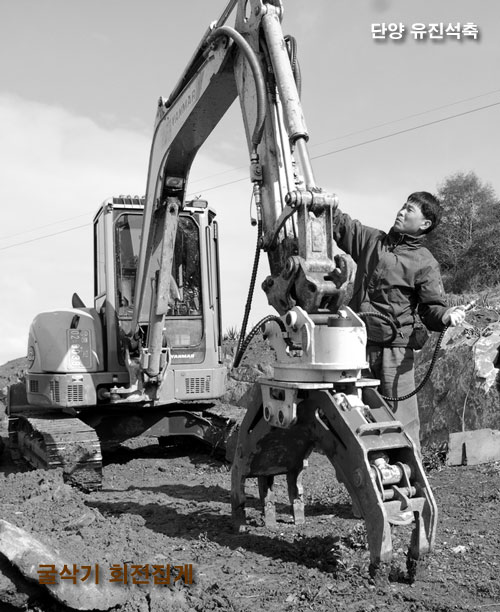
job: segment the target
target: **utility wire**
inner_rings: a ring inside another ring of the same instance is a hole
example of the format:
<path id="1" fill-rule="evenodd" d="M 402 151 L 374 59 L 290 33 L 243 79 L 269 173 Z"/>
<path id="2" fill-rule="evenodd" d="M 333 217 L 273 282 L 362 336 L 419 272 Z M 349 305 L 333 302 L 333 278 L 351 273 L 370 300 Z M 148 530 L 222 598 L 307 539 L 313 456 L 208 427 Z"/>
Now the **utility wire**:
<path id="1" fill-rule="evenodd" d="M 87 223 L 82 225 L 70 228 L 57 232 L 51 234 L 45 235 L 8 246 L 0 247 L 0 251 L 5 250 L 26 244 L 41 240 L 50 237 L 62 234 L 79 229 L 84 227 L 88 227 L 91 223 Z"/>
<path id="2" fill-rule="evenodd" d="M 500 101 L 483 106 L 432 121 L 398 131 L 334 150 L 311 157 L 311 160 L 315 160 L 351 149 L 356 148 L 379 141 L 426 127 L 454 119 L 500 105 Z M 88 223 L 80 226 L 75 227 L 29 240 L 4 247 L 0 247 L 0 250 L 4 250 L 64 233 L 90 225 Z M 238 179 L 203 189 L 202 190 L 203 193 L 248 180 L 248 176 Z"/>
<path id="3" fill-rule="evenodd" d="M 451 103 L 440 106 L 403 117 L 376 125 L 371 127 L 359 130 L 335 137 L 319 143 L 315 143 L 310 147 L 312 148 L 338 140 L 370 131 L 406 120 L 424 115 L 438 110 L 442 110 L 462 103 L 467 102 L 488 96 L 489 95 L 500 92 L 500 89 L 496 89 L 479 95 L 467 98 Z"/>
<path id="4" fill-rule="evenodd" d="M 485 93 L 463 99 L 413 114 L 402 117 L 397 119 L 382 123 L 345 134 L 320 142 L 311 143 L 310 149 L 335 141 L 370 131 L 396 123 L 447 108 L 466 102 L 485 97 L 492 94 L 500 92 L 500 89 L 496 89 Z M 227 170 L 197 179 L 191 183 L 191 185 L 232 172 L 244 169 L 244 165 L 239 167 Z"/>
<path id="5" fill-rule="evenodd" d="M 58 224 L 68 221 L 83 217 L 88 217 L 90 213 L 84 213 L 79 215 L 78 215 L 52 222 L 35 228 L 24 230 L 22 232 L 18 232 L 10 235 L 0 236 L 0 240 L 10 239 L 11 238 L 29 233 L 43 229 L 47 227 L 51 227 Z"/>
<path id="6" fill-rule="evenodd" d="M 386 139 L 405 133 L 443 122 L 476 112 L 490 108 L 494 106 L 500 105 L 500 101 L 494 103 L 466 111 L 453 115 L 401 130 L 395 132 L 358 143 L 344 147 L 311 157 L 311 160 L 319 159 L 331 155 L 378 141 Z M 238 179 L 201 190 L 203 193 L 239 182 L 248 180 L 248 177 Z"/>
<path id="7" fill-rule="evenodd" d="M 443 122 L 496 106 L 500 105 L 500 101 L 488 105 L 453 115 L 408 128 L 382 136 L 378 137 L 352 145 L 351 145 L 322 154 L 311 157 L 312 160 L 317 159 L 354 148 L 382 140 L 390 138 L 394 136 L 413 131 L 425 127 Z"/>

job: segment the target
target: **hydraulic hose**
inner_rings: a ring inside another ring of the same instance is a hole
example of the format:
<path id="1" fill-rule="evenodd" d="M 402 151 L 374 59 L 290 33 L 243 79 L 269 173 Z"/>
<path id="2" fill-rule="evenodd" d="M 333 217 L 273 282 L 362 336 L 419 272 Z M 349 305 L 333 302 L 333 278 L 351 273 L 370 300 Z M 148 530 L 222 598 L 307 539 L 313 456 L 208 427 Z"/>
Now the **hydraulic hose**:
<path id="1" fill-rule="evenodd" d="M 388 316 L 381 313 L 369 311 L 367 312 L 356 313 L 358 314 L 356 315 L 362 319 L 371 317 L 380 319 L 387 323 L 391 328 L 392 335 L 390 339 L 382 344 L 379 345 L 384 346 L 390 346 L 395 339 L 397 335 L 398 331 L 396 326 L 393 320 Z M 370 340 L 370 338 L 367 339 Z"/>
<path id="2" fill-rule="evenodd" d="M 254 52 L 243 37 L 237 32 L 225 26 L 215 30 L 212 36 L 225 35 L 231 36 L 238 45 L 242 41 L 241 48 L 245 53 L 253 70 L 253 61 L 255 65 L 254 77 L 256 81 L 258 100 L 258 117 L 252 141 L 255 150 L 262 137 L 265 115 L 260 123 L 259 114 L 260 105 L 265 109 L 265 84 L 262 75 L 261 69 Z M 260 254 L 262 230 L 262 222 L 259 218 L 258 227 L 257 246 L 245 310 L 233 367 L 237 368 L 249 343 L 262 323 L 270 319 L 266 318 L 259 322 L 249 334 L 250 339 L 245 337 L 253 296 Z M 297 58 L 297 45 L 295 40 L 291 35 L 284 38 L 299 96 L 301 88 L 301 77 L 299 64 Z M 268 67 L 271 68 L 271 62 L 266 52 Z M 284 325 L 279 317 L 275 317 L 279 324 Z M 262 93 L 262 101 L 260 98 Z"/>
<path id="3" fill-rule="evenodd" d="M 211 44 L 215 39 L 224 36 L 231 38 L 243 53 L 249 64 L 254 78 L 256 90 L 257 110 L 257 115 L 255 127 L 251 137 L 252 149 L 252 163 L 257 157 L 257 148 L 262 139 L 266 114 L 266 84 L 258 58 L 250 45 L 240 33 L 231 27 L 225 25 L 216 28 L 207 39 L 207 44 Z M 260 247 L 262 232 L 262 222 L 260 217 L 258 221 L 257 243 L 252 272 L 242 325 L 239 338 L 238 345 L 233 367 L 237 367 L 243 355 L 244 350 L 242 350 L 254 291 L 260 255 Z"/>
<path id="4" fill-rule="evenodd" d="M 301 98 L 302 80 L 300 66 L 298 61 L 297 54 L 297 46 L 296 39 L 290 35 L 286 35 L 284 38 L 287 47 L 287 51 L 289 56 L 293 75 L 296 83 L 298 93 Z"/>
<path id="5" fill-rule="evenodd" d="M 235 358 L 233 365 L 234 368 L 238 367 L 243 356 L 250 342 L 261 329 L 262 325 L 270 321 L 275 321 L 280 327 L 283 332 L 285 332 L 286 328 L 284 323 L 281 318 L 277 315 L 268 315 L 260 320 L 252 329 L 248 335 L 242 343 L 240 348 Z M 244 337 L 241 334 L 240 338 Z"/>
<path id="6" fill-rule="evenodd" d="M 257 241 L 251 277 L 242 325 L 239 337 L 238 345 L 234 362 L 232 367 L 238 367 L 244 352 L 244 351 L 248 345 L 245 338 L 246 329 L 251 308 L 256 279 L 260 257 L 262 229 L 262 221 L 259 214 L 259 218 L 257 224 Z M 242 348 L 246 342 L 245 349 Z"/>
<path id="7" fill-rule="evenodd" d="M 428 370 L 419 384 L 412 392 L 400 397 L 392 397 L 381 395 L 384 400 L 394 402 L 403 401 L 412 397 L 420 391 L 425 385 L 431 376 L 443 338 L 449 326 L 447 326 L 439 335 Z M 392 337 L 387 341 L 379 346 L 390 346 L 396 337 L 398 332 L 397 328 L 393 320 L 388 316 L 375 312 L 369 312 L 357 313 L 360 318 L 366 318 L 371 317 L 378 318 L 388 323 L 392 331 Z"/>
<path id="8" fill-rule="evenodd" d="M 394 402 L 404 401 L 410 398 L 419 392 L 426 384 L 430 377 L 436 362 L 438 354 L 440 348 L 445 334 L 449 326 L 447 326 L 444 330 L 440 332 L 428 369 L 422 380 L 415 389 L 411 392 L 405 395 L 398 397 L 392 397 L 381 395 L 384 400 Z"/>
<path id="9" fill-rule="evenodd" d="M 448 324 L 440 333 L 437 340 L 429 366 L 423 378 L 414 390 L 409 393 L 402 396 L 396 397 L 381 395 L 384 400 L 394 402 L 405 401 L 418 393 L 425 385 L 428 381 L 433 371 L 442 342 L 446 333 L 449 328 Z M 251 331 L 239 348 L 234 362 L 233 367 L 238 367 L 242 357 L 248 345 L 262 325 L 266 322 L 272 320 L 276 321 L 284 333 L 286 329 L 284 323 L 281 318 L 275 315 L 269 315 L 261 320 Z M 397 328 L 393 321 L 387 316 L 380 313 L 370 312 L 358 313 L 359 318 L 375 317 L 388 322 L 392 329 L 393 335 L 390 341 L 384 345 L 386 346 L 394 340 L 397 334 Z M 465 311 L 473 307 L 474 301 L 466 306 Z M 240 340 L 244 336 L 240 335 Z"/>
<path id="10" fill-rule="evenodd" d="M 242 35 L 237 30 L 225 25 L 217 28 L 208 36 L 206 43 L 210 45 L 217 37 L 226 36 L 232 39 L 244 54 L 251 68 L 255 83 L 257 98 L 257 113 L 256 124 L 252 136 L 252 145 L 255 152 L 262 138 L 266 113 L 266 84 L 258 58 L 252 48 Z"/>
<path id="11" fill-rule="evenodd" d="M 432 355 L 431 362 L 427 371 L 419 385 L 411 392 L 405 395 L 398 397 L 391 397 L 382 395 L 381 397 L 387 401 L 395 402 L 407 400 L 419 392 L 426 384 L 430 377 L 436 362 L 439 350 L 440 350 L 443 339 L 446 332 L 450 326 L 446 324 L 446 327 L 441 331 Z M 464 311 L 466 312 L 472 309 L 476 305 L 476 300 L 473 300 L 464 306 Z M 396 327 L 393 321 L 389 322 L 395 331 Z M 379 313 L 373 313 L 374 315 Z M 357 315 L 361 317 L 361 314 Z"/>
<path id="12" fill-rule="evenodd" d="M 276 315 L 269 315 L 260 320 L 253 328 L 243 342 L 243 339 L 248 319 L 249 307 L 245 312 L 245 319 L 244 326 L 240 335 L 238 347 L 234 362 L 232 367 L 238 367 L 245 352 L 250 342 L 264 323 L 272 320 L 278 323 L 284 333 L 286 328 L 284 323 L 280 317 Z M 395 397 L 380 395 L 384 400 L 392 402 L 404 401 L 410 398 L 419 392 L 429 380 L 436 362 L 439 351 L 445 334 L 450 326 L 446 326 L 439 336 L 431 358 L 431 362 L 422 380 L 413 391 L 403 396 Z M 397 328 L 393 321 L 387 316 L 380 313 L 370 312 L 358 313 L 359 318 L 376 317 L 389 323 L 392 329 L 393 333 L 391 340 L 384 344 L 387 346 L 394 340 L 397 334 Z M 257 253 L 260 251 L 258 247 Z"/>

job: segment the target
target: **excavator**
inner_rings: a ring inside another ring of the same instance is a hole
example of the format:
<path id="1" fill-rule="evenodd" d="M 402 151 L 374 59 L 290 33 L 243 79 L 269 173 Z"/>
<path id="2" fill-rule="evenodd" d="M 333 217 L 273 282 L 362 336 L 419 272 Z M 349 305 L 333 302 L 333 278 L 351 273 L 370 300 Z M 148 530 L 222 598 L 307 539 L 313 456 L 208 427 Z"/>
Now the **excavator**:
<path id="1" fill-rule="evenodd" d="M 17 453 L 44 467 L 60 465 L 69 473 L 99 472 L 101 463 L 100 440 L 138 435 L 193 435 L 206 439 L 219 435 L 202 404 L 223 394 L 226 370 L 221 361 L 221 327 L 217 221 L 205 200 L 187 200 L 190 168 L 197 152 L 238 97 L 248 146 L 249 174 L 257 216 L 258 251 L 267 253 L 269 274 L 261 286 L 275 312 L 258 325 L 277 355 L 272 376 L 258 378 L 261 400 L 248 408 L 239 429 L 232 467 L 231 505 L 235 529 L 245 531 L 245 482 L 257 478 L 266 526 L 276 523 L 274 478 L 285 475 L 295 524 L 305 520 L 302 474 L 313 448 L 325 453 L 365 521 L 372 577 L 382 574 L 392 560 L 392 526 L 412 526 L 406 565 L 413 580 L 419 559 L 433 549 L 438 511 L 416 447 L 379 393 L 377 380 L 365 376 L 367 335 L 364 320 L 347 306 L 354 265 L 332 240 L 332 218 L 339 199 L 316 184 L 307 145 L 309 138 L 300 98 L 301 78 L 294 39 L 281 31 L 285 0 L 231 0 L 218 20 L 210 25 L 168 98 L 159 98 L 144 198 L 120 197 L 105 201 L 95 218 L 95 301 L 89 308 L 75 295 L 71 309 L 37 315 L 30 330 L 25 398 L 10 396 L 10 443 Z M 234 13 L 234 27 L 226 23 Z"/>
<path id="2" fill-rule="evenodd" d="M 186 436 L 198 438 L 215 448 L 223 444 L 228 432 L 228 419 L 209 412 L 214 399 L 224 394 L 226 373 L 221 354 L 221 314 L 219 297 L 218 234 L 215 213 L 204 200 L 187 201 L 176 220 L 167 293 L 169 305 L 165 315 L 161 367 L 166 369 L 163 384 L 150 374 L 147 348 L 136 356 L 134 352 L 148 333 L 149 309 L 144 306 L 134 340 L 131 329 L 145 198 L 120 196 L 105 200 L 94 218 L 95 303 L 89 309 L 75 293 L 71 308 L 37 314 L 29 329 L 26 386 L 15 385 L 9 389 L 9 446 L 14 458 L 38 468 L 63 468 L 66 479 L 87 488 L 99 488 L 102 476 L 102 445 L 109 449 L 128 439 L 139 435 L 157 437 L 162 442 L 168 438 Z M 155 245 L 150 256 L 161 266 L 161 257 Z M 152 283 L 147 287 L 149 304 L 153 287 Z"/>

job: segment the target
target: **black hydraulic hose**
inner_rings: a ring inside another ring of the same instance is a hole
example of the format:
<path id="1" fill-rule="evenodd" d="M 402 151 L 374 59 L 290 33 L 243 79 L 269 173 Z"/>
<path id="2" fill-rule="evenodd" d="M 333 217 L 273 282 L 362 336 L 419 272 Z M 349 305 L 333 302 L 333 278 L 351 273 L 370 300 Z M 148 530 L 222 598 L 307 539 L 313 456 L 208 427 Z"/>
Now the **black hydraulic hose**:
<path id="1" fill-rule="evenodd" d="M 235 358 L 233 365 L 234 368 L 238 367 L 243 356 L 251 341 L 255 336 L 261 329 L 262 325 L 270 321 L 275 321 L 279 325 L 281 330 L 284 332 L 286 331 L 285 325 L 281 318 L 277 315 L 268 315 L 260 320 L 252 329 L 247 336 L 242 344 L 240 349 Z"/>
<path id="2" fill-rule="evenodd" d="M 431 362 L 427 371 L 422 380 L 416 388 L 411 392 L 403 396 L 399 397 L 390 397 L 382 395 L 381 396 L 384 400 L 394 402 L 404 401 L 410 398 L 419 392 L 426 384 L 430 377 L 436 362 L 439 350 L 441 347 L 442 341 L 447 330 L 449 326 L 447 326 L 444 330 L 440 332 L 432 357 Z"/>
<path id="3" fill-rule="evenodd" d="M 225 25 L 216 28 L 207 39 L 207 44 L 212 43 L 217 37 L 226 36 L 232 39 L 246 57 L 252 71 L 255 83 L 257 104 L 257 117 L 251 140 L 252 144 L 252 162 L 256 156 L 257 148 L 262 139 L 266 115 L 266 84 L 258 58 L 252 48 L 242 35 L 234 29 Z M 257 244 L 249 289 L 234 364 L 239 364 L 243 354 L 242 348 L 248 322 L 256 279 L 260 255 L 260 245 L 262 233 L 262 220 L 258 220 Z"/>
<path id="4" fill-rule="evenodd" d="M 242 325 L 240 332 L 236 354 L 233 367 L 238 367 L 244 352 L 243 347 L 247 324 L 251 308 L 259 262 L 261 246 L 262 226 L 262 221 L 259 217 L 257 224 L 257 241 L 251 277 Z"/>
<path id="5" fill-rule="evenodd" d="M 283 332 L 287 330 L 282 319 L 276 315 L 269 315 L 260 320 L 253 328 L 243 342 L 248 316 L 246 317 L 245 326 L 240 335 L 239 343 L 237 353 L 232 367 L 238 367 L 245 352 L 250 342 L 264 323 L 272 320 L 277 322 Z M 397 397 L 393 397 L 381 395 L 384 400 L 394 402 L 404 401 L 410 398 L 419 392 L 429 380 L 436 362 L 439 351 L 445 334 L 450 326 L 446 326 L 439 336 L 431 358 L 431 362 L 427 371 L 419 385 L 411 392 L 403 396 Z M 390 342 L 394 340 L 397 334 L 397 328 L 393 321 L 387 316 L 380 313 L 370 312 L 358 313 L 359 318 L 366 318 L 370 316 L 381 319 L 389 323 L 393 330 L 393 335 Z"/>
<path id="6" fill-rule="evenodd" d="M 217 37 L 226 36 L 233 40 L 244 54 L 251 68 L 255 83 L 257 98 L 257 115 L 256 124 L 252 136 L 252 144 L 255 151 L 261 141 L 264 128 L 264 124 L 266 116 L 266 88 L 265 81 L 259 61 L 251 46 L 239 32 L 229 26 L 224 25 L 217 28 L 209 35 L 206 42 L 210 45 Z"/>
<path id="7" fill-rule="evenodd" d="M 284 38 L 286 44 L 292 70 L 298 93 L 300 98 L 301 96 L 302 82 L 300 66 L 297 57 L 297 43 L 295 38 L 290 35 L 286 35 Z"/>
<path id="8" fill-rule="evenodd" d="M 384 400 L 393 402 L 404 401 L 412 397 L 420 391 L 425 385 L 431 376 L 443 338 L 449 326 L 447 326 L 440 334 L 428 369 L 422 380 L 416 388 L 412 392 L 400 397 L 392 397 L 381 395 Z M 381 346 L 390 346 L 396 337 L 397 333 L 397 328 L 393 320 L 389 317 L 380 313 L 372 312 L 357 313 L 360 318 L 374 317 L 383 320 L 389 324 L 392 330 L 392 338 Z"/>
<path id="9" fill-rule="evenodd" d="M 371 317 L 380 319 L 386 322 L 391 327 L 392 335 L 390 339 L 384 343 L 379 345 L 384 346 L 390 346 L 395 339 L 397 335 L 398 331 L 396 326 L 393 320 L 388 316 L 378 312 L 369 311 L 365 312 L 357 313 L 357 316 L 363 319 Z M 368 338 L 368 342 L 372 339 Z"/>
<path id="10" fill-rule="evenodd" d="M 384 400 L 392 402 L 398 402 L 407 400 L 418 393 L 425 385 L 428 381 L 434 368 L 442 342 L 446 333 L 449 328 L 448 324 L 440 333 L 437 340 L 429 366 L 422 380 L 413 391 L 405 395 L 399 397 L 395 397 L 380 395 Z M 233 367 L 238 367 L 242 357 L 250 342 L 264 323 L 273 320 L 277 322 L 284 333 L 286 328 L 284 323 L 280 317 L 276 315 L 270 315 L 265 317 L 253 328 L 244 341 L 239 346 L 237 354 L 234 361 Z M 370 316 L 381 319 L 389 323 L 393 331 L 393 335 L 390 342 L 394 340 L 397 334 L 397 328 L 393 321 L 387 316 L 380 313 L 370 312 L 358 313 L 359 318 L 366 318 Z M 241 333 L 240 340 L 244 337 Z"/>

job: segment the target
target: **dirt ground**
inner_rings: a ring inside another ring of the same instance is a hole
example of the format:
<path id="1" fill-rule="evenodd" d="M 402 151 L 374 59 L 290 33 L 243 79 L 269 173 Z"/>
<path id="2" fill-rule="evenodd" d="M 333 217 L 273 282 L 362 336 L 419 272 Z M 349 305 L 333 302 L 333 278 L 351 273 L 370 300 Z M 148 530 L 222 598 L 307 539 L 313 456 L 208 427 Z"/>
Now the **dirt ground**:
<path id="1" fill-rule="evenodd" d="M 83 602 L 98 563 L 101 585 L 112 586 L 112 612 L 198 612 L 216 610 L 236 612 L 284 612 L 300 610 L 339 612 L 433 612 L 469 611 L 500 612 L 500 463 L 473 467 L 446 467 L 437 448 L 424 449 L 424 464 L 440 511 L 435 550 L 421 562 L 416 583 L 408 584 L 405 557 L 410 535 L 410 527 L 392 528 L 394 557 L 388 582 L 373 584 L 368 573 L 369 559 L 363 522 L 352 517 L 350 500 L 343 486 L 337 483 L 333 467 L 324 455 L 313 451 L 303 478 L 306 507 L 306 525 L 296 526 L 292 522 L 287 501 L 286 483 L 278 477 L 278 528 L 270 531 L 263 524 L 256 480 L 246 480 L 248 533 L 236 534 L 232 528 L 230 500 L 231 466 L 194 441 L 161 446 L 155 438 L 136 438 L 111 453 L 104 453 L 103 490 L 86 493 L 64 484 L 61 472 L 26 471 L 13 464 L 5 450 L 0 465 L 0 518 L 23 529 L 56 552 L 71 567 L 75 564 L 80 572 L 75 584 L 64 578 L 65 588 L 79 589 Z M 0 612 L 60 612 L 71 609 L 57 602 L 44 586 L 27 582 L 0 554 Z M 133 574 L 134 567 L 154 566 L 172 567 L 170 585 L 155 584 L 155 577 Z M 24 361 L 20 360 L 0 369 L 0 383 L 13 383 Z M 262 370 L 270 359 L 254 344 L 245 358 Z M 109 582 L 112 566 L 125 567 L 129 570 L 128 584 Z M 192 585 L 179 574 L 176 582 L 174 566 L 192 566 Z M 83 566 L 94 568 L 91 577 L 83 582 Z M 6 442 L 6 419 L 1 420 L 0 434 Z"/>
<path id="2" fill-rule="evenodd" d="M 279 528 L 272 531 L 263 526 L 255 480 L 247 481 L 249 532 L 241 536 L 232 531 L 230 511 L 230 465 L 211 456 L 197 445 L 160 446 L 155 439 L 136 439 L 105 458 L 103 488 L 97 492 L 85 493 L 63 484 L 61 472 L 19 471 L 4 454 L 0 479 L 0 518 L 19 526 L 55 550 L 70 564 L 99 566 L 104 574 L 111 565 L 192 565 L 193 584 L 185 584 L 182 578 L 170 586 L 156 585 L 150 575 L 148 584 L 117 584 L 113 585 L 121 601 L 112 608 L 116 612 L 147 612 L 224 610 L 237 612 L 309 610 L 355 612 L 500 611 L 500 465 L 433 469 L 428 475 L 441 513 L 435 550 L 422 565 L 419 578 L 412 586 L 406 582 L 404 554 L 408 546 L 409 528 L 394 528 L 394 559 L 390 582 L 375 586 L 370 581 L 363 523 L 351 517 L 349 500 L 344 488 L 336 482 L 332 466 L 324 456 L 314 451 L 305 474 L 306 525 L 294 526 L 288 513 L 285 484 L 279 486 Z M 8 563 L 2 562 L 0 578 L 0 611 L 21 610 L 36 612 L 69 610 L 55 602 L 42 587 L 26 584 Z M 85 590 L 85 583 L 79 580 L 72 588 Z"/>

